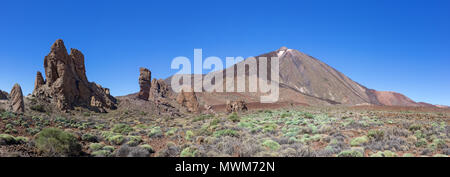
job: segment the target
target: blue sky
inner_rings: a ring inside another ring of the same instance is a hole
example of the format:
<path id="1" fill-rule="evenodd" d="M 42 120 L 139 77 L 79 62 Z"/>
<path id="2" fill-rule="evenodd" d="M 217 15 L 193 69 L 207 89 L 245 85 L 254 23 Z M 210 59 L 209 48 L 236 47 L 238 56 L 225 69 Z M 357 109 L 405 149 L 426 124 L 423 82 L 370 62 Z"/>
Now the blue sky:
<path id="1" fill-rule="evenodd" d="M 43 71 L 43 59 L 48 53 L 53 42 L 60 37 L 64 40 L 67 48 L 77 48 L 85 54 L 88 79 L 111 89 L 112 94 L 117 96 L 137 92 L 139 87 L 137 82 L 139 67 L 148 67 L 152 72 L 152 77 L 165 78 L 178 71 L 170 69 L 171 60 L 178 56 L 186 56 L 192 58 L 194 48 L 203 48 L 203 56 L 238 56 L 249 57 L 275 50 L 282 46 L 299 50 L 323 61 L 361 84 L 374 89 L 401 92 L 416 101 L 422 101 L 438 104 L 450 105 L 450 1 L 422 0 L 424 1 L 402 0 L 327 1 L 322 0 L 296 1 L 244 1 L 240 0 L 214 1 L 209 0 L 175 1 L 69 1 L 27 1 L 2 1 L 0 8 L 0 89 L 9 91 L 16 82 L 20 84 L 25 94 L 32 93 L 36 71 Z"/>

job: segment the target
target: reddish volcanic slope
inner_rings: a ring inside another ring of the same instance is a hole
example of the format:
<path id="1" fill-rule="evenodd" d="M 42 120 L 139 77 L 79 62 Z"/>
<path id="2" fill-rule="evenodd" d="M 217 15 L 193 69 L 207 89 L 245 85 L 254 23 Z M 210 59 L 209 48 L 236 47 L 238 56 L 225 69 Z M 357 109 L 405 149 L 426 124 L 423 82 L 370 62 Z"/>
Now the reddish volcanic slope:
<path id="1" fill-rule="evenodd" d="M 375 94 L 377 99 L 380 104 L 387 106 L 427 106 L 430 105 L 425 103 L 421 104 L 417 103 L 412 100 L 404 95 L 399 93 L 387 91 L 375 91 Z"/>
<path id="2" fill-rule="evenodd" d="M 377 91 L 366 87 L 356 82 L 337 70 L 319 60 L 294 49 L 289 49 L 285 47 L 281 47 L 280 49 L 255 57 L 259 66 L 259 57 L 265 57 L 269 59 L 272 57 L 278 57 L 280 69 L 280 98 L 279 102 L 285 102 L 298 103 L 312 105 L 328 105 L 332 104 L 353 105 L 373 105 L 396 106 L 431 107 L 436 106 L 426 103 L 417 103 L 404 95 L 399 93 L 386 91 Z M 245 92 L 243 93 L 228 92 L 224 93 L 204 93 L 198 94 L 204 104 L 213 105 L 223 104 L 226 100 L 242 98 L 248 102 L 258 102 L 260 93 L 255 93 Z M 236 65 L 248 63 L 247 59 L 229 68 L 225 69 L 225 73 L 231 72 L 235 73 L 235 78 L 242 76 L 237 76 Z M 248 77 L 249 73 L 247 69 L 244 76 Z M 171 77 L 166 80 L 170 85 Z"/>

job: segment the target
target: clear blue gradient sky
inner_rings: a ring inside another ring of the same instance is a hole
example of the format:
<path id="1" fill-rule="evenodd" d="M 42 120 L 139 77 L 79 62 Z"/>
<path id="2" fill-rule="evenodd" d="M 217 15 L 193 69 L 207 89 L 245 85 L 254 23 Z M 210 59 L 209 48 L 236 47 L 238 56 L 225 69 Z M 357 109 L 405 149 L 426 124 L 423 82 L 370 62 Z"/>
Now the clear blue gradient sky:
<path id="1" fill-rule="evenodd" d="M 193 58 L 193 48 L 203 48 L 203 57 L 212 56 L 254 56 L 274 50 L 282 46 L 299 50 L 321 60 L 367 87 L 379 90 L 400 92 L 416 101 L 423 101 L 435 104 L 450 105 L 450 1 L 421 0 L 390 0 L 326 1 L 322 0 L 294 1 L 241 1 L 230 0 L 224 1 L 201 0 L 159 1 L 72 1 L 68 0 L 48 1 L 16 0 L 2 2 L 0 6 L 0 89 L 9 92 L 15 82 L 21 85 L 25 95 L 32 92 L 36 71 L 43 71 L 43 59 L 48 53 L 53 42 L 60 37 L 64 40 L 67 48 L 77 48 L 85 54 L 88 79 L 111 89 L 113 95 L 124 95 L 138 91 L 138 76 L 139 67 L 148 67 L 152 72 L 153 77 L 166 78 L 178 71 L 170 69 L 171 60 L 178 56 L 187 56 Z"/>

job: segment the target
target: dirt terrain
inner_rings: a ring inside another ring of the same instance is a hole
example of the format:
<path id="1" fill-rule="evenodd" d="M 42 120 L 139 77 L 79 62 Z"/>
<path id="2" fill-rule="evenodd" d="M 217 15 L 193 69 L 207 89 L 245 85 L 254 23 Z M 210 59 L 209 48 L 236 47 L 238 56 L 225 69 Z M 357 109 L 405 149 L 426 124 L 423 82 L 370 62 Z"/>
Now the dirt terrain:
<path id="1" fill-rule="evenodd" d="M 214 106 L 212 114 L 179 114 L 169 111 L 158 111 L 157 105 L 130 97 L 118 97 L 119 109 L 104 113 L 95 113 L 85 109 L 64 113 L 38 111 L 27 109 L 25 114 L 19 115 L 2 110 L 0 125 L 0 156 L 19 156 L 24 157 L 53 156 L 37 146 L 37 134 L 46 128 L 53 127 L 72 133 L 82 148 L 78 154 L 53 153 L 57 156 L 90 156 L 99 157 L 126 156 L 197 157 L 311 157 L 361 157 L 396 156 L 400 157 L 441 156 L 450 156 L 450 125 L 450 109 L 373 106 L 325 106 L 315 107 L 297 104 L 280 103 L 276 104 L 248 104 L 249 111 L 229 114 L 224 112 L 224 106 Z M 14 137 L 16 141 L 8 143 L 6 135 Z"/>

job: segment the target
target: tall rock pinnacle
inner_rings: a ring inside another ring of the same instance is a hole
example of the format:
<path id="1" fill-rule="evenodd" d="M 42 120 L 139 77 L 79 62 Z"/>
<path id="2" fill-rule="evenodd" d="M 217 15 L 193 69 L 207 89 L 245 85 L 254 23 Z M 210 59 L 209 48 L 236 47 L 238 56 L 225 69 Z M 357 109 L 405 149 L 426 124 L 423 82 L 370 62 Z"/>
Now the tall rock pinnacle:
<path id="1" fill-rule="evenodd" d="M 71 49 L 71 53 L 68 55 L 64 42 L 59 38 L 51 47 L 50 53 L 44 58 L 44 64 L 46 79 L 46 81 L 43 81 L 42 74 L 38 73 L 36 77 L 35 85 L 35 89 L 33 92 L 33 96 L 44 99 L 52 98 L 51 102 L 55 103 L 57 108 L 61 110 L 69 110 L 76 106 L 85 107 L 100 112 L 104 112 L 108 109 L 116 109 L 116 99 L 109 94 L 109 89 L 104 88 L 97 84 L 89 82 L 86 75 L 84 60 L 84 56 L 78 49 Z"/>
<path id="2" fill-rule="evenodd" d="M 140 72 L 139 81 L 140 90 L 138 96 L 138 98 L 145 100 L 147 100 L 149 99 L 149 95 L 151 84 L 151 71 L 146 68 L 140 68 Z"/>
<path id="3" fill-rule="evenodd" d="M 15 84 L 12 89 L 10 93 L 11 98 L 10 102 L 11 104 L 12 112 L 19 113 L 23 113 L 25 112 L 25 108 L 24 103 L 22 90 L 20 85 L 19 84 Z"/>

